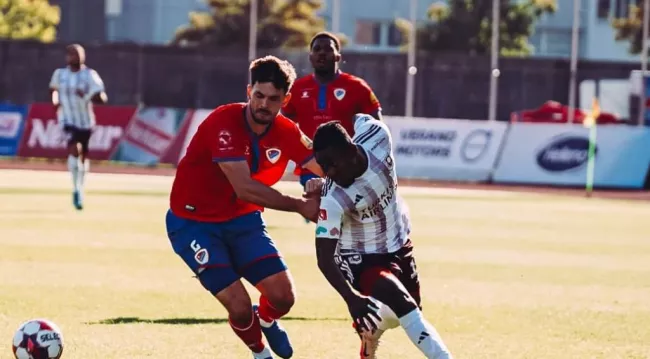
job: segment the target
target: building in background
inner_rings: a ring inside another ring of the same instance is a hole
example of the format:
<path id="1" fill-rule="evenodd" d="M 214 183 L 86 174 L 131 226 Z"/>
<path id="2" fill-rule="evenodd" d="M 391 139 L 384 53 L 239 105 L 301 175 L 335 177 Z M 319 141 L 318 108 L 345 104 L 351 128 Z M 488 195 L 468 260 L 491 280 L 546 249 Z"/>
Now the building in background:
<path id="1" fill-rule="evenodd" d="M 340 0 L 340 31 L 350 39 L 349 48 L 358 51 L 381 51 L 394 52 L 399 51 L 400 34 L 392 23 L 395 17 L 409 18 L 410 0 Z M 627 48 L 628 44 L 624 42 L 616 42 L 614 38 L 615 34 L 610 21 L 615 17 L 626 17 L 630 6 L 641 0 L 581 0 L 580 53 L 581 58 L 597 60 L 626 61 L 638 61 L 639 57 L 628 53 Z M 557 12 L 551 15 L 544 15 L 537 24 L 530 42 L 535 48 L 533 56 L 569 58 L 571 51 L 571 39 L 573 16 L 573 0 L 557 0 Z M 427 21 L 427 10 L 434 0 L 419 0 L 417 13 L 420 21 Z M 326 6 L 323 15 L 331 30 L 332 0 L 325 0 Z"/>
<path id="2" fill-rule="evenodd" d="M 90 21 L 86 16 L 78 16 L 78 20 L 72 22 L 73 15 L 62 24 L 62 32 L 66 34 L 79 32 L 79 36 L 94 37 L 81 25 L 89 23 L 88 29 L 104 23 L 106 27 L 106 40 L 114 42 L 129 42 L 159 44 L 164 44 L 170 41 L 178 27 L 188 23 L 188 12 L 208 9 L 204 0 L 57 0 L 61 3 L 78 3 L 92 9 L 91 4 L 105 4 L 105 20 Z M 402 38 L 393 21 L 397 17 L 408 18 L 410 1 L 406 0 L 340 0 L 340 32 L 344 33 L 349 39 L 348 49 L 356 51 L 379 52 L 398 52 Z M 630 6 L 641 0 L 582 0 L 579 53 L 581 58 L 597 60 L 626 61 L 638 61 L 638 56 L 629 54 L 627 50 L 628 44 L 624 42 L 615 42 L 611 19 L 626 16 Z M 571 50 L 571 36 L 573 16 L 573 0 L 557 0 L 558 9 L 555 14 L 543 16 L 537 24 L 530 42 L 535 48 L 532 56 L 569 58 Z M 427 10 L 434 0 L 418 0 L 418 21 L 427 21 Z M 332 0 L 324 0 L 325 6 L 321 13 L 331 31 L 332 17 Z M 75 10 L 75 14 L 81 14 L 82 10 Z"/>
<path id="3" fill-rule="evenodd" d="M 106 0 L 49 0 L 54 5 L 58 5 L 61 10 L 61 21 L 58 28 L 57 35 L 57 40 L 66 43 L 74 42 L 93 43 L 102 43 L 106 41 L 105 1 Z"/>
<path id="4" fill-rule="evenodd" d="M 190 11 L 206 10 L 207 6 L 204 0 L 103 0 L 107 2 L 105 7 L 107 30 L 107 40 L 113 42 L 129 42 L 153 44 L 166 44 L 172 39 L 177 28 L 188 23 L 188 15 Z"/>

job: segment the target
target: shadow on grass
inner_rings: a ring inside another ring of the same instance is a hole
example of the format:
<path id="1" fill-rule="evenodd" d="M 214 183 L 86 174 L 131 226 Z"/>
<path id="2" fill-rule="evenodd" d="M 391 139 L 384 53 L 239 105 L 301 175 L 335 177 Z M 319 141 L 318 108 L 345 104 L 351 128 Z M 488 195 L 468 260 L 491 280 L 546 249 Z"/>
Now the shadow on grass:
<path id="1" fill-rule="evenodd" d="M 223 318 L 172 318 L 150 319 L 135 317 L 119 317 L 115 318 L 112 318 L 100 320 L 96 322 L 90 322 L 84 323 L 90 325 L 108 325 L 131 324 L 156 324 L 179 325 L 217 324 L 227 323 L 229 319 Z M 281 321 L 349 321 L 352 319 L 338 318 L 321 318 L 295 317 L 289 316 L 281 318 Z"/>

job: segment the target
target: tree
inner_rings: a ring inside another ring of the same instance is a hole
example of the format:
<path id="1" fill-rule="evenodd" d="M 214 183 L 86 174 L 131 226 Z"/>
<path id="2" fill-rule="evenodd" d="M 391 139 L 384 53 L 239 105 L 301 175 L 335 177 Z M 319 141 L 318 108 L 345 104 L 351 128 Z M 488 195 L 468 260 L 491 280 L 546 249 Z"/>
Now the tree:
<path id="1" fill-rule="evenodd" d="M 431 5 L 428 10 L 428 16 L 429 20 L 425 25 L 418 28 L 416 33 L 418 49 L 426 51 L 449 51 L 473 54 L 488 54 L 491 49 L 491 36 L 492 0 L 449 0 L 448 5 L 439 2 Z M 556 9 L 556 0 L 529 0 L 514 2 L 510 0 L 501 0 L 500 14 L 501 20 L 499 25 L 500 31 L 499 45 L 501 54 L 513 56 L 521 56 L 530 54 L 532 48 L 528 43 L 528 39 L 532 34 L 535 21 L 545 13 L 553 13 Z M 400 30 L 405 40 L 404 45 L 408 44 L 411 25 L 406 19 L 398 19 L 395 24 Z"/>
<path id="2" fill-rule="evenodd" d="M 630 43 L 629 52 L 633 54 L 637 54 L 641 52 L 642 48 L 642 42 L 643 10 L 641 6 L 631 5 L 629 9 L 628 17 L 624 18 L 618 18 L 613 20 L 612 25 L 615 31 L 615 37 L 617 41 L 627 41 Z"/>
<path id="3" fill-rule="evenodd" d="M 302 48 L 307 47 L 312 36 L 326 27 L 323 20 L 315 14 L 322 6 L 322 0 L 258 0 L 257 47 L 261 49 L 288 48 Z M 246 49 L 249 41 L 249 24 L 250 0 L 206 0 L 211 9 L 211 12 L 192 12 L 189 16 L 189 24 L 179 28 L 172 42 L 172 45 Z"/>
<path id="4" fill-rule="evenodd" d="M 0 38 L 23 40 L 36 40 L 42 42 L 53 42 L 56 38 L 56 28 L 60 21 L 60 9 L 58 6 L 50 5 L 47 0 L 0 0 Z"/>

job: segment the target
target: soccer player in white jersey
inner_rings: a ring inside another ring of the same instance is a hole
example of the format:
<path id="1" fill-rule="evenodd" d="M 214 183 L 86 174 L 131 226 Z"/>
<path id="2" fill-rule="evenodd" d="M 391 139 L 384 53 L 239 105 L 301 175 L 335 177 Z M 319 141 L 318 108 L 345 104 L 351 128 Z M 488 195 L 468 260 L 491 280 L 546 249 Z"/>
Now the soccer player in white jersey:
<path id="1" fill-rule="evenodd" d="M 319 268 L 331 285 L 336 289 L 346 302 L 362 341 L 361 358 L 375 358 L 379 338 L 384 331 L 400 324 L 410 339 L 427 358 L 448 359 L 452 356 L 435 328 L 423 316 L 420 305 L 420 287 L 413 254 L 413 247 L 409 238 L 410 228 L 407 211 L 397 192 L 397 180 L 390 132 L 385 124 L 368 115 L 355 115 L 355 137 L 351 138 L 339 122 L 334 121 L 321 125 L 316 132 L 313 141 L 314 155 L 327 177 L 321 191 L 321 202 L 316 231 L 316 247 Z M 378 309 L 369 296 L 380 302 Z M 378 311 L 380 317 L 377 324 L 374 320 Z"/>
<path id="2" fill-rule="evenodd" d="M 66 47 L 66 59 L 67 67 L 56 69 L 51 78 L 50 86 L 52 103 L 55 108 L 59 124 L 67 136 L 68 159 L 67 164 L 72 177 L 73 185 L 73 204 L 77 210 L 83 209 L 83 187 L 85 176 L 89 170 L 89 162 L 87 158 L 89 141 L 95 122 L 95 115 L 93 109 L 93 104 L 103 104 L 107 102 L 107 98 L 103 82 L 97 72 L 85 65 L 85 49 L 77 43 Z"/>

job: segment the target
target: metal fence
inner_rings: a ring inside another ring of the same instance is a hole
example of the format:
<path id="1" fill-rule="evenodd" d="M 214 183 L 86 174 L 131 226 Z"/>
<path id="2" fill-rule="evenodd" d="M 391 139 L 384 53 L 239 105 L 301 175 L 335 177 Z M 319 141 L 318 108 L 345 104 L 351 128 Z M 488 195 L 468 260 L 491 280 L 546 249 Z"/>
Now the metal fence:
<path id="1" fill-rule="evenodd" d="M 156 106 L 191 108 L 212 108 L 224 103 L 244 100 L 248 66 L 247 54 L 228 51 L 201 51 L 168 47 L 119 44 L 107 44 L 86 47 L 89 66 L 95 68 L 105 81 L 111 105 L 121 105 L 143 103 Z M 420 54 L 417 59 L 418 72 L 416 78 L 413 115 L 423 117 L 487 119 L 488 113 L 490 58 L 443 54 Z M 499 82 L 497 119 L 507 121 L 512 111 L 537 107 L 549 99 L 567 104 L 570 72 L 568 60 L 502 58 L 500 62 L 501 76 Z M 64 65 L 64 45 L 26 42 L 0 42 L 0 101 L 27 103 L 49 100 L 48 84 L 53 70 Z M 343 70 L 364 78 L 372 86 L 381 102 L 386 115 L 404 115 L 407 68 L 406 54 L 344 53 Z M 588 79 L 628 79 L 631 70 L 638 69 L 639 64 L 581 61 L 578 66 L 578 82 Z M 311 72 L 305 53 L 279 53 L 274 54 L 291 60 L 300 76 Z M 266 53 L 258 51 L 260 56 Z"/>

